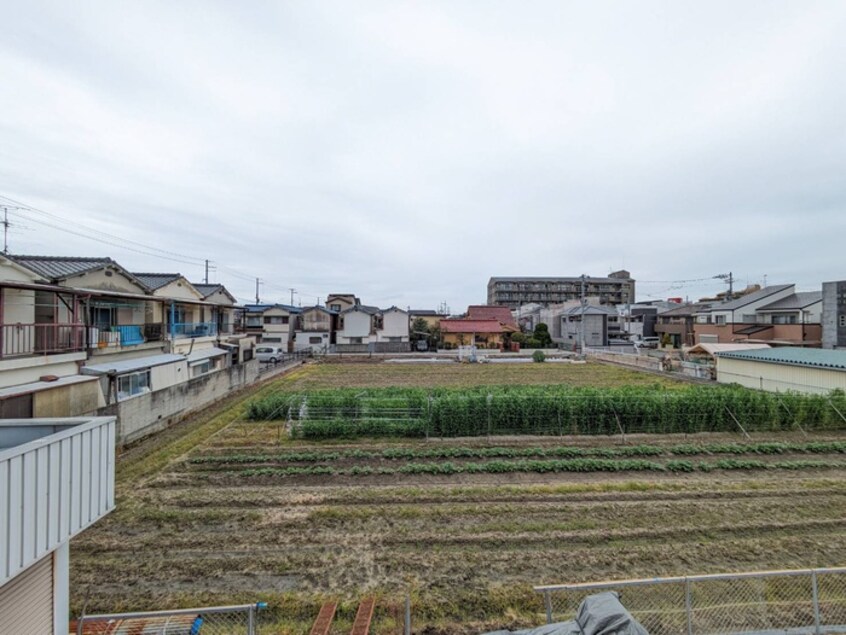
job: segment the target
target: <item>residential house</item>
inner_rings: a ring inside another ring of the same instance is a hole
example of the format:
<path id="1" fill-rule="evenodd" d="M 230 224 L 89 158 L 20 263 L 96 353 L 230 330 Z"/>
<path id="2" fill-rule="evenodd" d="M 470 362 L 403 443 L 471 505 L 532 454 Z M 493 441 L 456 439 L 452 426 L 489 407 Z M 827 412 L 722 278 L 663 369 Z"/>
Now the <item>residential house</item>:
<path id="1" fill-rule="evenodd" d="M 782 284 L 756 290 L 731 301 L 713 305 L 708 309 L 698 312 L 694 323 L 695 343 L 763 342 L 775 345 L 821 346 L 821 328 L 822 298 L 820 292 L 796 293 L 794 284 Z"/>
<path id="2" fill-rule="evenodd" d="M 233 387 L 250 383 L 258 364 L 248 365 L 250 341 L 221 342 L 217 320 L 209 328 L 202 328 L 204 315 L 215 321 L 222 309 L 220 304 L 205 301 L 179 274 L 162 274 L 168 280 L 152 279 L 159 274 L 143 274 L 145 281 L 108 258 L 87 258 L 28 256 L 0 257 L 0 418 L 88 416 L 99 414 L 118 416 L 118 439 L 122 444 L 165 426 L 191 411 L 227 394 Z M 180 385 L 194 381 L 189 392 Z"/>
<path id="3" fill-rule="evenodd" d="M 294 348 L 298 351 L 310 350 L 315 353 L 324 353 L 328 351 L 330 346 L 335 345 L 336 332 L 338 320 L 338 313 L 331 309 L 321 306 L 304 307 L 298 318 L 295 333 Z"/>
<path id="4" fill-rule="evenodd" d="M 828 349 L 846 349 L 846 281 L 832 281 L 822 283 L 822 347 Z"/>
<path id="5" fill-rule="evenodd" d="M 420 319 L 424 320 L 426 322 L 427 328 L 438 328 L 441 320 L 445 319 L 449 316 L 435 310 L 427 309 L 408 309 L 409 323 L 413 324 L 415 320 Z"/>
<path id="6" fill-rule="evenodd" d="M 491 277 L 487 287 L 487 301 L 489 305 L 500 305 L 515 309 L 524 304 L 537 303 L 545 305 L 558 304 L 586 296 L 598 296 L 603 304 L 622 304 L 635 302 L 635 282 L 628 271 L 621 270 L 604 277 L 580 276 L 566 277 Z"/>
<path id="7" fill-rule="evenodd" d="M 216 321 L 216 329 L 219 334 L 229 334 L 233 332 L 235 307 L 237 303 L 236 299 L 222 284 L 192 283 L 193 287 L 199 292 L 204 302 L 213 305 L 213 307 L 201 306 L 201 322 Z"/>
<path id="8" fill-rule="evenodd" d="M 393 306 L 380 312 L 381 317 L 380 324 L 376 332 L 376 342 L 406 343 L 410 343 L 409 322 L 409 313 L 395 306 Z"/>
<path id="9" fill-rule="evenodd" d="M 0 580 L 0 632 L 17 635 L 68 635 L 70 621 L 69 608 L 70 586 L 69 582 L 70 540 L 115 508 L 115 417 L 103 418 L 0 420 Z"/>
<path id="10" fill-rule="evenodd" d="M 486 320 L 495 319 L 505 325 L 518 329 L 519 327 L 510 309 L 506 306 L 484 305 L 469 305 L 466 315 L 467 320 Z"/>
<path id="11" fill-rule="evenodd" d="M 327 308 L 336 312 L 339 314 L 348 309 L 361 304 L 360 299 L 353 294 L 329 294 L 326 299 L 326 303 L 325 304 Z"/>
<path id="12" fill-rule="evenodd" d="M 483 319 L 458 318 L 441 320 L 440 324 L 442 341 L 445 348 L 457 348 L 461 346 L 475 345 L 479 348 L 506 350 L 510 348 L 511 335 L 520 331 L 517 327 L 505 324 L 495 318 Z"/>
<path id="13" fill-rule="evenodd" d="M 561 317 L 561 328 L 562 338 L 567 348 L 576 348 L 584 342 L 585 347 L 595 347 L 608 346 L 611 333 L 615 333 L 615 338 L 619 332 L 619 316 L 615 308 L 597 305 L 587 305 L 569 308 Z"/>
<path id="14" fill-rule="evenodd" d="M 279 345 L 286 350 L 292 351 L 297 318 L 302 312 L 302 308 L 281 304 L 251 304 L 242 306 L 242 328 L 247 334 L 255 336 L 262 343 L 270 343 Z"/>
<path id="15" fill-rule="evenodd" d="M 669 337 L 671 347 L 678 348 L 693 346 L 695 341 L 694 323 L 697 315 L 706 313 L 713 304 L 709 302 L 702 303 L 687 303 L 658 313 L 656 323 L 654 327 L 655 335 L 663 340 L 665 336 Z"/>
<path id="16" fill-rule="evenodd" d="M 359 344 L 368 344 L 378 341 L 377 333 L 382 327 L 382 318 L 380 310 L 376 307 L 358 304 L 343 310 L 340 314 L 335 342 L 339 345 Z"/>

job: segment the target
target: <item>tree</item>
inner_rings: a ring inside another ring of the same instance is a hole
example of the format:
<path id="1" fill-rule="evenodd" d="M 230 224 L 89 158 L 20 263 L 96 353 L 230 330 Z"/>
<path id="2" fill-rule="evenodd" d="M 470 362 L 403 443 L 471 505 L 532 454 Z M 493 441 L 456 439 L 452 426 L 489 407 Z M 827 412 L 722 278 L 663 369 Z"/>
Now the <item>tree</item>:
<path id="1" fill-rule="evenodd" d="M 544 323 L 540 323 L 534 328 L 533 339 L 538 341 L 540 348 L 548 348 L 552 346 L 552 339 L 549 333 L 548 326 Z"/>
<path id="2" fill-rule="evenodd" d="M 422 339 L 428 339 L 430 335 L 428 324 L 424 318 L 418 317 L 413 320 L 411 327 L 411 340 L 416 341 Z"/>

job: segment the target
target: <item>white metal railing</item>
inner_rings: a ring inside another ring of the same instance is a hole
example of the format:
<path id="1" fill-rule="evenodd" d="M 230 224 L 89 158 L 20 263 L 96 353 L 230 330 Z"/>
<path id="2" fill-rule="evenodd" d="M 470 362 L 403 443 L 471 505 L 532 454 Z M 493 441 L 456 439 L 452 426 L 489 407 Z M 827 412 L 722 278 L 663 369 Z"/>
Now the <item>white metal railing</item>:
<path id="1" fill-rule="evenodd" d="M 617 591 L 629 612 L 653 635 L 733 635 L 747 633 L 803 633 L 819 635 L 830 633 L 846 633 L 846 567 L 796 570 L 785 570 L 626 580 L 533 587 L 543 595 L 547 623 L 571 619 L 585 595 L 605 591 Z"/>

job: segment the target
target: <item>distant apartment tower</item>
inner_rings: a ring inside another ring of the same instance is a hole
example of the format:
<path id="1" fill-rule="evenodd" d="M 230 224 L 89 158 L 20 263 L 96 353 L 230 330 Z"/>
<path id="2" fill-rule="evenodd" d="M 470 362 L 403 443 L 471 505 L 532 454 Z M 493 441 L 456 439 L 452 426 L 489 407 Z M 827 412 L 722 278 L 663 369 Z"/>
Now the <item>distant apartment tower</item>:
<path id="1" fill-rule="evenodd" d="M 582 277 L 492 277 L 488 284 L 487 301 L 488 305 L 499 305 L 516 308 L 524 304 L 534 303 L 547 306 L 581 298 L 582 289 Z M 601 302 L 607 304 L 623 304 L 635 302 L 635 281 L 627 270 L 612 272 L 608 277 L 599 277 L 585 276 L 584 283 L 586 296 L 598 296 Z"/>
<path id="2" fill-rule="evenodd" d="M 828 349 L 846 349 L 846 281 L 836 281 L 834 282 L 823 282 L 822 287 L 822 347 Z"/>

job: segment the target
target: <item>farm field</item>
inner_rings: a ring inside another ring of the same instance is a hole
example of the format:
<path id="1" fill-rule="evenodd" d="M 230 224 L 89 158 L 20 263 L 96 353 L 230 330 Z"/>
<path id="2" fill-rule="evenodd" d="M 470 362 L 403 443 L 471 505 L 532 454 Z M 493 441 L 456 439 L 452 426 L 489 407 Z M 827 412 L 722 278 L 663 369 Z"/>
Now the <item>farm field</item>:
<path id="1" fill-rule="evenodd" d="M 654 385 L 658 378 L 608 366 L 532 365 L 417 367 L 370 364 L 310 365 L 260 389 L 255 396 L 239 399 L 129 452 L 118 464 L 118 510 L 72 543 L 72 610 L 79 611 L 87 598 L 89 612 L 264 601 L 272 604 L 272 623 L 262 633 L 307 633 L 323 599 L 341 599 L 336 633 L 348 632 L 359 599 L 370 592 L 379 597 L 374 633 L 397 633 L 396 611 L 407 593 L 412 596 L 415 633 L 480 632 L 483 628 L 537 624 L 543 621 L 541 599 L 531 590 L 533 584 L 760 569 L 843 565 L 846 556 L 846 436 L 839 430 L 732 433 L 607 436 L 510 436 L 416 439 L 353 439 L 318 441 L 291 438 L 282 421 L 253 422 L 244 420 L 249 401 L 283 391 L 292 393 L 336 387 L 460 386 L 519 384 L 615 387 L 624 384 Z"/>

